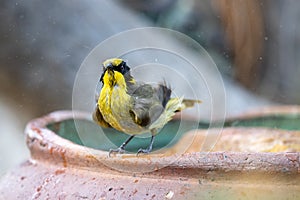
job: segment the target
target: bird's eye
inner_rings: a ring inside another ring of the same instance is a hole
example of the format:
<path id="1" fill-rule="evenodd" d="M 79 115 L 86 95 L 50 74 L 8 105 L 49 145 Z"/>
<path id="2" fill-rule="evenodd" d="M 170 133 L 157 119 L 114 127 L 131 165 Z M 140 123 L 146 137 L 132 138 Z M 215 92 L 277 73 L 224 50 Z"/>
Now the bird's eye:
<path id="1" fill-rule="evenodd" d="M 124 69 L 123 63 L 121 63 L 118 67 L 121 73 L 123 73 Z"/>

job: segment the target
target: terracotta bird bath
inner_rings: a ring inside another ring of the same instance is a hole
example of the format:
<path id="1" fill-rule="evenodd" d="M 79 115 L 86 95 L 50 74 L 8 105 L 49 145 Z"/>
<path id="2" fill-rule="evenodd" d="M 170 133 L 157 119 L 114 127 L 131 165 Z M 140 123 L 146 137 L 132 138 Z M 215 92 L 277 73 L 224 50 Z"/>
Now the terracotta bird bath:
<path id="1" fill-rule="evenodd" d="M 32 121 L 28 124 L 25 131 L 31 155 L 29 159 L 4 176 L 0 182 L 0 199 L 147 199 L 300 199 L 300 159 L 299 155 L 300 147 L 300 107 L 296 106 L 266 108 L 227 120 L 223 129 L 211 129 L 222 132 L 217 142 L 210 151 L 201 151 L 201 146 L 207 135 L 207 124 L 199 122 L 198 131 L 191 131 L 188 124 L 193 122 L 186 118 L 186 125 L 174 136 L 173 132 L 178 130 L 180 120 L 174 120 L 167 125 L 157 137 L 154 145 L 155 151 L 148 155 L 125 154 L 108 157 L 107 150 L 119 145 L 128 136 L 112 130 L 101 129 L 90 120 L 90 114 L 68 111 L 58 111 Z M 128 145 L 128 151 L 135 152 L 139 147 L 148 145 L 149 139 L 145 138 L 137 138 Z"/>

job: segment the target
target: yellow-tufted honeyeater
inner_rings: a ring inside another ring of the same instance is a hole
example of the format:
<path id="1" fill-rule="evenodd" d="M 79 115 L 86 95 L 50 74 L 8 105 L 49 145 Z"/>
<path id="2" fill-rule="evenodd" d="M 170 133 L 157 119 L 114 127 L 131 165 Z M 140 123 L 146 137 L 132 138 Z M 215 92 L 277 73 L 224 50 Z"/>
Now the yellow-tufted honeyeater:
<path id="1" fill-rule="evenodd" d="M 171 120 L 175 113 L 185 108 L 194 106 L 195 103 L 199 103 L 202 101 L 196 100 L 187 100 L 182 98 L 171 98 L 171 90 L 165 83 L 161 84 L 149 84 L 142 82 L 138 82 L 131 76 L 129 67 L 124 60 L 117 58 L 112 58 L 103 62 L 103 73 L 100 79 L 103 85 L 99 95 L 93 116 L 94 121 L 103 127 L 112 127 L 131 136 L 117 149 L 111 149 L 109 152 L 109 156 L 112 152 L 121 153 L 125 152 L 125 147 L 135 135 L 141 134 L 147 132 L 151 132 L 152 137 L 151 138 L 150 144 L 147 149 L 139 149 L 137 153 L 148 153 L 151 151 L 155 136 L 162 127 Z"/>

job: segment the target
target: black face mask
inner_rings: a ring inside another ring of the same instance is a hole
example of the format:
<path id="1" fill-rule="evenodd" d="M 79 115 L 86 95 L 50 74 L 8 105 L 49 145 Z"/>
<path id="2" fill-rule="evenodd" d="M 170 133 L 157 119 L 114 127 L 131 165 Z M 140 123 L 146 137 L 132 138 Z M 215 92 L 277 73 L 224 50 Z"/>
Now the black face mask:
<path id="1" fill-rule="evenodd" d="M 117 66 L 113 66 L 113 70 L 116 71 L 117 71 L 123 74 L 123 75 L 127 73 L 129 70 L 130 72 L 130 69 L 127 65 L 125 61 L 123 61 Z"/>

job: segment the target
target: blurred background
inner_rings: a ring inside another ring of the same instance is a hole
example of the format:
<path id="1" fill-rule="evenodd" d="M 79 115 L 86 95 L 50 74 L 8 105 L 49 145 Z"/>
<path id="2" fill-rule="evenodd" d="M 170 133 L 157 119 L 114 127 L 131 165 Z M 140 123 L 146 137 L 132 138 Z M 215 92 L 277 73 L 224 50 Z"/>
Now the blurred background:
<path id="1" fill-rule="evenodd" d="M 106 1 L 102 0 L 72 1 L 58 0 L 52 1 L 24 0 L 1 0 L 0 5 L 0 113 L 0 176 L 4 174 L 7 170 L 24 160 L 29 156 L 23 133 L 26 123 L 30 120 L 55 110 L 72 109 L 72 90 L 76 73 L 84 59 L 95 46 L 110 36 L 129 29 L 148 26 L 164 27 L 182 32 L 200 43 L 209 53 L 215 61 L 224 81 L 226 92 L 226 107 L 227 115 L 235 115 L 256 107 L 278 104 L 300 104 L 300 69 L 299 65 L 300 57 L 300 31 L 299 27 L 300 7 L 300 1 L 294 0 L 281 1 L 277 0 L 205 0 L 201 1 L 167 0 L 120 0 Z"/>

